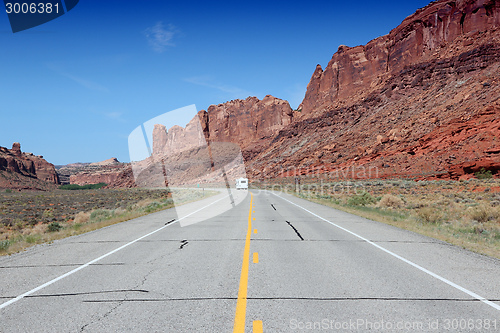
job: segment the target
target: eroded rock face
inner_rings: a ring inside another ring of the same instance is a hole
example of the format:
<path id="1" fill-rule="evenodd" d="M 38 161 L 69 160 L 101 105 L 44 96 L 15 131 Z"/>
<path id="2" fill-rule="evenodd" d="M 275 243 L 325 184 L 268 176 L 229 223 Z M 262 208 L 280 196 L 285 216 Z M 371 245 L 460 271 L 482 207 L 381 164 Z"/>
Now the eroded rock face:
<path id="1" fill-rule="evenodd" d="M 460 36 L 486 31 L 500 27 L 500 4 L 495 0 L 488 1 L 482 0 L 463 0 L 454 2 L 446 1 L 439 1 L 431 4 L 408 17 L 396 28 L 386 35 L 373 40 L 365 45 L 353 47 L 340 46 L 324 70 L 318 65 L 310 80 L 304 100 L 299 108 L 305 116 L 318 111 L 334 103 L 348 102 L 356 98 L 362 98 L 370 90 L 384 81 L 387 77 L 396 76 L 407 66 L 430 60 L 453 55 L 455 50 L 447 50 L 448 55 L 441 52 L 443 47 Z"/>
<path id="2" fill-rule="evenodd" d="M 54 165 L 48 162 L 41 156 L 37 156 L 30 153 L 22 153 L 20 144 L 15 142 L 10 150 L 0 146 L 0 172 L 4 176 L 0 182 L 0 188 L 27 189 L 50 189 L 50 185 L 59 184 L 59 179 L 56 171 Z"/>
<path id="3" fill-rule="evenodd" d="M 122 178 L 125 170 L 130 167 L 127 165 L 122 165 L 118 166 L 104 166 L 96 168 L 90 170 L 82 171 L 70 176 L 70 184 L 84 185 L 102 183 L 108 184 L 108 187 L 116 187 L 111 184 L 119 183 L 118 180 Z"/>
<path id="4" fill-rule="evenodd" d="M 135 184 L 130 163 L 121 163 L 115 158 L 111 158 L 100 162 L 77 164 L 72 164 L 61 167 L 58 171 L 65 183 L 84 185 L 102 183 L 106 183 L 108 188 L 126 188 L 135 187 Z"/>
<path id="5" fill-rule="evenodd" d="M 256 141 L 270 138 L 277 134 L 281 129 L 290 124 L 293 120 L 293 111 L 288 102 L 274 97 L 268 94 L 261 100 L 255 97 L 249 97 L 244 100 L 239 99 L 230 101 L 219 105 L 211 105 L 206 112 L 202 112 L 201 117 L 206 123 L 202 125 L 208 132 L 208 137 L 210 141 L 226 142 L 237 143 L 243 150 Z"/>
<path id="6" fill-rule="evenodd" d="M 268 95 L 261 100 L 255 97 L 249 97 L 244 100 L 239 99 L 216 105 L 211 105 L 207 111 L 201 110 L 185 127 L 175 126 L 167 130 L 164 125 L 156 124 L 153 131 L 153 155 L 161 155 L 176 154 L 182 151 L 205 146 L 207 141 L 236 143 L 243 148 L 260 139 L 268 139 L 275 135 L 283 128 L 291 123 L 293 119 L 293 112 L 288 102 Z"/>

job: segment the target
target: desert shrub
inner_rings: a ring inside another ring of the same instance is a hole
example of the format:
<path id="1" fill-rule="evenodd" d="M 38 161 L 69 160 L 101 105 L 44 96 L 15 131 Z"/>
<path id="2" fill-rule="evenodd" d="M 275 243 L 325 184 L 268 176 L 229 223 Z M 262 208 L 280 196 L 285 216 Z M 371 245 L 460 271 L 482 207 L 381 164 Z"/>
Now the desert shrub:
<path id="1" fill-rule="evenodd" d="M 385 194 L 380 200 L 378 204 L 379 207 L 397 208 L 401 208 L 404 204 L 404 202 L 400 197 L 389 194 Z"/>
<path id="2" fill-rule="evenodd" d="M 15 220 L 15 225 L 14 225 L 16 230 L 21 230 L 25 227 L 25 223 L 22 221 L 18 219 Z"/>
<path id="3" fill-rule="evenodd" d="M 418 216 L 423 222 L 428 223 L 435 224 L 439 222 L 441 218 L 441 214 L 439 210 L 435 208 L 429 207 L 422 207 L 418 212 Z"/>
<path id="4" fill-rule="evenodd" d="M 111 216 L 112 218 L 112 214 L 109 210 L 99 209 L 98 210 L 94 210 L 90 215 L 90 218 L 89 218 L 91 222 L 99 222 L 110 218 Z"/>
<path id="5" fill-rule="evenodd" d="M 5 193 L 12 193 L 12 190 L 11 189 L 7 189 L 6 188 Z"/>
<path id="6" fill-rule="evenodd" d="M 365 191 L 359 194 L 356 194 L 350 197 L 347 202 L 348 205 L 357 206 L 365 206 L 376 202 L 376 199 L 369 193 Z"/>
<path id="7" fill-rule="evenodd" d="M 26 242 L 31 244 L 35 243 L 40 239 L 40 235 L 27 235 L 25 238 L 25 240 Z"/>
<path id="8" fill-rule="evenodd" d="M 48 225 L 47 230 L 50 232 L 56 232 L 62 229 L 63 227 L 57 222 L 52 222 L 52 223 Z"/>
<path id="9" fill-rule="evenodd" d="M 77 224 L 83 224 L 89 222 L 91 214 L 86 212 L 80 212 L 75 216 L 74 221 L 74 223 Z"/>
<path id="10" fill-rule="evenodd" d="M 118 208 L 113 211 L 113 213 L 115 216 L 119 216 L 123 215 L 127 213 L 127 210 L 121 207 Z"/>
<path id="11" fill-rule="evenodd" d="M 7 250 L 10 246 L 11 245 L 11 241 L 9 240 L 3 240 L 1 241 L 0 242 L 0 251 L 7 251 Z"/>
<path id="12" fill-rule="evenodd" d="M 469 216 L 471 219 L 481 223 L 489 222 L 488 221 L 497 219 L 499 216 L 497 211 L 492 208 L 485 205 L 480 205 L 473 208 L 469 210 Z"/>
<path id="13" fill-rule="evenodd" d="M 63 185 L 59 186 L 59 189 L 64 190 L 84 190 L 95 189 L 99 189 L 108 185 L 105 183 L 99 183 L 95 184 L 89 184 L 81 186 L 76 184 L 71 184 Z"/>
<path id="14" fill-rule="evenodd" d="M 481 169 L 481 170 L 475 173 L 476 178 L 479 179 L 491 179 L 493 176 L 491 170 L 487 170 L 484 168 Z"/>
<path id="15" fill-rule="evenodd" d="M 161 208 L 163 206 L 158 202 L 154 201 L 144 208 L 144 210 L 146 213 L 150 213 L 155 211 Z"/>
<path id="16" fill-rule="evenodd" d="M 54 216 L 53 211 L 52 209 L 48 209 L 44 210 L 44 211 L 42 215 L 45 218 L 50 218 Z"/>

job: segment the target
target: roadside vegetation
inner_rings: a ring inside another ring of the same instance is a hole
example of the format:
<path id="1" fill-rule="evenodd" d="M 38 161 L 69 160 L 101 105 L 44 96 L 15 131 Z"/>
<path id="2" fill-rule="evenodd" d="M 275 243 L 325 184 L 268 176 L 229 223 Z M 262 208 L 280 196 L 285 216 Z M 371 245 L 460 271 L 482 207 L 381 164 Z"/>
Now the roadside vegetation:
<path id="1" fill-rule="evenodd" d="M 303 198 L 373 220 L 389 224 L 457 245 L 470 250 L 500 259 L 500 180 L 492 178 L 488 172 L 484 171 L 476 175 L 480 178 L 463 181 L 443 181 L 379 180 L 326 182 L 302 181 L 300 188 L 293 186 L 288 187 L 289 192 Z M 286 179 L 259 187 L 278 190 L 285 183 Z"/>
<path id="2" fill-rule="evenodd" d="M 83 233 L 173 207 L 172 193 L 167 190 L 125 189 L 89 189 L 85 191 L 77 191 L 57 190 L 49 192 L 28 191 L 24 192 L 8 191 L 0 193 L 0 255 L 15 253 L 33 245 L 50 242 L 59 239 Z M 215 191 L 174 190 L 176 205 L 198 200 L 215 194 Z"/>
<path id="3" fill-rule="evenodd" d="M 82 190 L 99 189 L 104 187 L 108 184 L 104 183 L 99 183 L 95 184 L 82 185 L 72 184 L 68 184 L 59 186 L 59 189 L 64 190 Z"/>

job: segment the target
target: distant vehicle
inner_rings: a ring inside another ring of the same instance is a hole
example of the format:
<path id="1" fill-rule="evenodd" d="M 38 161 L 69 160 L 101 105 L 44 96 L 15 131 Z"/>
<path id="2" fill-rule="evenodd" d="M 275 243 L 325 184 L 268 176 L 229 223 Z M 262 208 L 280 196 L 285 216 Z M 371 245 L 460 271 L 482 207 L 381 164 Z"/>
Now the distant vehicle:
<path id="1" fill-rule="evenodd" d="M 237 179 L 236 180 L 236 189 L 248 189 L 248 178 L 239 178 Z"/>

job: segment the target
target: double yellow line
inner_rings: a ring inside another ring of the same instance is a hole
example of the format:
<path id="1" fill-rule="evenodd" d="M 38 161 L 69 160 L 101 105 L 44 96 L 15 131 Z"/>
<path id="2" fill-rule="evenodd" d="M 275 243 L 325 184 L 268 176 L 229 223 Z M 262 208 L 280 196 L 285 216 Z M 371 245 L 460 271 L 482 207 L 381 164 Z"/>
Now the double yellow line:
<path id="1" fill-rule="evenodd" d="M 248 278 L 249 272 L 250 250 L 250 245 L 252 229 L 253 196 L 250 192 L 251 196 L 250 207 L 248 217 L 248 226 L 243 256 L 243 261 L 240 279 L 240 283 L 239 287 L 235 318 L 233 330 L 234 333 L 244 333 L 245 331 L 246 312 L 247 298 Z M 262 321 L 254 321 L 254 332 L 262 332 Z"/>

